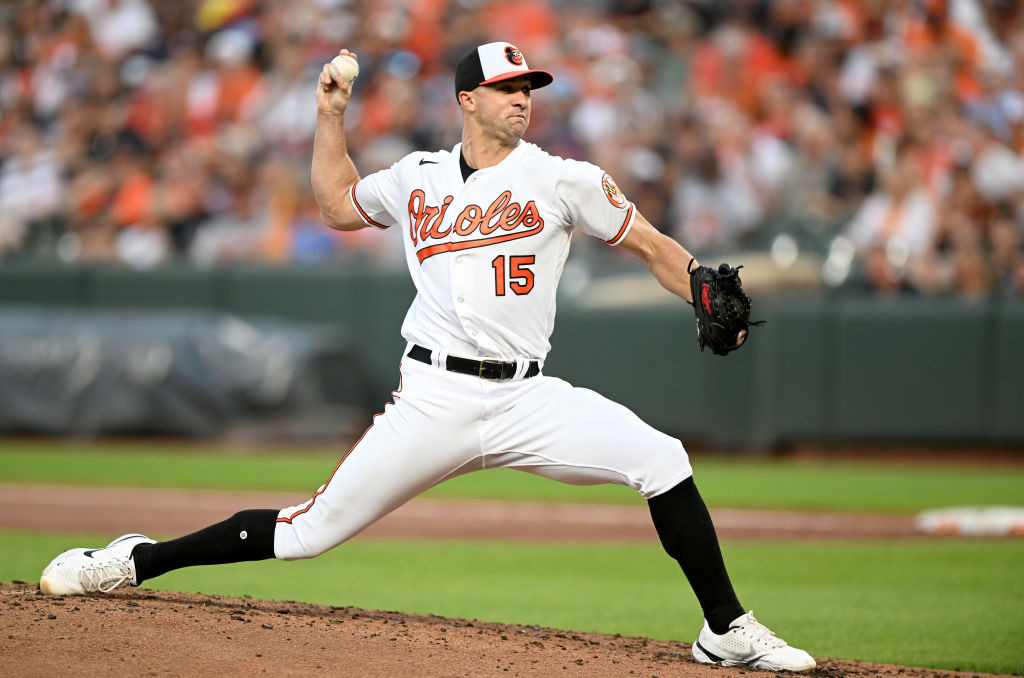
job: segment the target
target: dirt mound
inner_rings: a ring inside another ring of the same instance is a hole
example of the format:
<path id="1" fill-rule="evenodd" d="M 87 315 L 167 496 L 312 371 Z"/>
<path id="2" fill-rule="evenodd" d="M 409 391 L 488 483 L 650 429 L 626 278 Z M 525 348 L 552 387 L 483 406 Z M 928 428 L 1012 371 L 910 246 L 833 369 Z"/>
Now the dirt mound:
<path id="1" fill-rule="evenodd" d="M 0 675 L 21 677 L 72 675 L 83 678 L 95 676 L 305 676 L 319 674 L 368 677 L 422 677 L 555 676 L 564 678 L 734 676 L 754 672 L 703 666 L 691 662 L 689 644 L 655 640 L 358 609 L 168 592 L 128 590 L 97 597 L 47 597 L 39 593 L 36 585 L 18 582 L 0 584 L 0 639 Z M 818 658 L 820 668 L 810 675 L 831 678 L 866 675 L 935 678 L 969 677 L 978 674 L 867 664 Z"/>

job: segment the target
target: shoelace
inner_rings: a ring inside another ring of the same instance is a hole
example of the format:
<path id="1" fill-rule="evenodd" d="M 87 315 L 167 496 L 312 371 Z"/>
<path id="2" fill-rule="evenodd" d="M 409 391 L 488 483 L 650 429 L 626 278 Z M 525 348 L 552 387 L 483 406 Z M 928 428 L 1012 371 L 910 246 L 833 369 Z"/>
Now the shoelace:
<path id="1" fill-rule="evenodd" d="M 741 623 L 730 628 L 736 630 L 758 642 L 773 648 L 779 648 L 788 645 L 785 641 L 776 637 L 774 633 L 755 619 L 752 612 L 749 612 Z"/>
<path id="2" fill-rule="evenodd" d="M 81 571 L 79 578 L 84 589 L 88 591 L 94 588 L 102 593 L 108 593 L 126 582 L 130 581 L 132 577 L 131 569 L 126 561 L 118 560 L 112 562 L 87 568 Z"/>

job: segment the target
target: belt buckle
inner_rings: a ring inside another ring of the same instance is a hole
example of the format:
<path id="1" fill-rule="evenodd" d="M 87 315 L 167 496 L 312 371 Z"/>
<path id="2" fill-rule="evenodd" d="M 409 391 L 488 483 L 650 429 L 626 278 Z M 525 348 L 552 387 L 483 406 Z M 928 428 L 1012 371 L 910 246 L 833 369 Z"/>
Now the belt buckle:
<path id="1" fill-rule="evenodd" d="M 494 360 L 481 360 L 478 371 L 478 377 L 485 380 L 497 381 L 502 379 L 504 363 Z M 490 367 L 497 372 L 492 377 L 490 373 L 485 374 L 485 368 Z"/>

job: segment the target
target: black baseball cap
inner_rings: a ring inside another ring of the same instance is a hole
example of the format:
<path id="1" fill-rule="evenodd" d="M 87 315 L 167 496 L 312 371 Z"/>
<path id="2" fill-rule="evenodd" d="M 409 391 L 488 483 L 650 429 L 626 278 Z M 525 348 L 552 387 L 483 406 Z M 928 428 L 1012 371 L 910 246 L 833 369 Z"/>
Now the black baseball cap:
<path id="1" fill-rule="evenodd" d="M 543 87 L 553 82 L 553 76 L 544 70 L 530 70 L 520 49 L 506 42 L 493 42 L 476 47 L 460 60 L 456 68 L 455 77 L 456 97 L 462 91 L 470 91 L 481 85 L 487 85 L 506 80 L 525 76 L 529 78 L 533 89 Z"/>

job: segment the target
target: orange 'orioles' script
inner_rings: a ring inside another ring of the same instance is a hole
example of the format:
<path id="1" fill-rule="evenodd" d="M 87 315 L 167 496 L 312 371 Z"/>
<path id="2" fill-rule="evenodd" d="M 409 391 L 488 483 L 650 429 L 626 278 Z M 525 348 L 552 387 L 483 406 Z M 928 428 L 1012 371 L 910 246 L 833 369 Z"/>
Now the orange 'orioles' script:
<path id="1" fill-rule="evenodd" d="M 436 254 L 485 246 L 535 235 L 543 229 L 544 222 L 533 199 L 524 205 L 511 201 L 511 191 L 504 191 L 485 209 L 475 204 L 468 204 L 447 226 L 443 226 L 447 210 L 453 200 L 453 196 L 446 196 L 440 206 L 427 205 L 425 193 L 419 188 L 411 192 L 408 204 L 410 220 L 410 236 L 414 245 L 425 245 L 416 252 L 421 263 L 427 258 Z M 451 242 L 428 244 L 430 240 L 438 241 L 448 237 L 452 232 L 464 238 L 478 233 L 481 237 Z"/>

